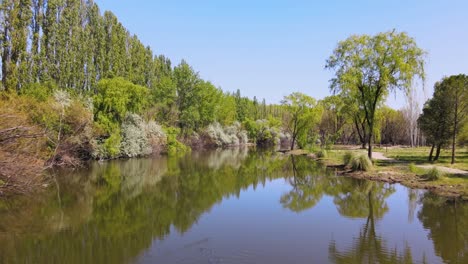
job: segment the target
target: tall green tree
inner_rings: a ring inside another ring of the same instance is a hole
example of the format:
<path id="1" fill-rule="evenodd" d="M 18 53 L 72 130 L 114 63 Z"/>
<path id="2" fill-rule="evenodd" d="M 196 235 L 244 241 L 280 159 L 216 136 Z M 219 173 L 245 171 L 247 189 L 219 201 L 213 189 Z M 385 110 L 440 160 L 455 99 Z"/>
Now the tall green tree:
<path id="1" fill-rule="evenodd" d="M 317 124 L 319 120 L 320 114 L 317 104 L 317 101 L 313 98 L 304 94 L 297 92 L 295 92 L 285 97 L 282 101 L 282 104 L 285 108 L 287 112 L 284 118 L 284 125 L 291 134 L 292 139 L 290 149 L 293 150 L 297 141 L 299 137 L 306 134 L 313 126 Z"/>
<path id="2" fill-rule="evenodd" d="M 368 157 L 372 158 L 372 144 L 374 128 L 376 124 L 376 111 L 378 107 L 385 99 L 389 92 L 397 90 L 408 92 L 415 77 L 419 77 L 424 80 L 424 62 L 425 52 L 417 46 L 415 40 L 405 33 L 400 33 L 392 31 L 371 36 L 367 35 L 354 35 L 339 43 L 327 61 L 325 68 L 335 70 L 335 77 L 331 79 L 331 90 L 336 93 L 340 93 L 346 96 L 355 97 L 361 109 L 365 115 L 367 126 L 369 130 L 368 145 Z"/>
<path id="3" fill-rule="evenodd" d="M 434 147 L 438 147 L 436 153 L 434 160 L 438 159 L 441 147 L 447 144 L 451 139 L 452 147 L 451 162 L 455 164 L 455 156 L 457 141 L 457 135 L 466 124 L 468 119 L 468 75 L 460 74 L 444 78 L 435 84 L 433 97 L 425 105 L 422 113 L 418 120 L 421 128 L 427 137 L 432 146 L 429 157 L 431 161 Z"/>
<path id="4" fill-rule="evenodd" d="M 455 156 L 457 141 L 457 135 L 462 128 L 466 125 L 468 118 L 468 76 L 463 74 L 451 76 L 442 81 L 442 85 L 446 85 L 447 87 L 448 96 L 445 98 L 449 100 L 449 104 L 453 107 L 452 118 L 452 145 L 451 164 L 455 164 Z"/>
<path id="5" fill-rule="evenodd" d="M 19 91 L 23 85 L 29 81 L 29 61 L 28 44 L 29 26 L 32 15 L 31 4 L 32 6 L 31 0 L 6 0 L 1 2 L 2 22 L 1 20 L 2 33 L 2 79 L 3 87 L 8 90 L 13 89 Z"/>
<path id="6" fill-rule="evenodd" d="M 452 107 L 446 97 L 447 95 L 447 91 L 441 82 L 437 82 L 434 87 L 434 96 L 426 102 L 423 108 L 423 111 L 418 120 L 419 126 L 426 136 L 428 141 L 432 145 L 430 151 L 428 161 L 438 160 L 440 154 L 441 148 L 449 142 L 451 133 L 451 117 Z M 436 154 L 433 160 L 433 152 L 436 147 Z"/>
<path id="7" fill-rule="evenodd" d="M 177 123 L 184 133 L 194 128 L 200 118 L 199 112 L 197 110 L 197 103 L 200 99 L 200 79 L 198 73 L 194 71 L 192 67 L 188 65 L 184 60 L 178 66 L 174 68 L 174 79 L 176 84 L 176 88 L 177 96 L 176 103 L 178 111 L 178 118 Z"/>

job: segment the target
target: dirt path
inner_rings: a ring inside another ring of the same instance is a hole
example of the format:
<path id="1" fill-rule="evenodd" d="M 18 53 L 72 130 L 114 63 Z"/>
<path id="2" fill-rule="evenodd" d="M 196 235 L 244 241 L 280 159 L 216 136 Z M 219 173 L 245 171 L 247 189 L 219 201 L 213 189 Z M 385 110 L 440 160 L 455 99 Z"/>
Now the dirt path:
<path id="1" fill-rule="evenodd" d="M 385 157 L 383 153 L 379 152 L 372 152 L 372 158 L 376 160 L 383 160 L 392 161 L 395 159 L 391 158 Z"/>

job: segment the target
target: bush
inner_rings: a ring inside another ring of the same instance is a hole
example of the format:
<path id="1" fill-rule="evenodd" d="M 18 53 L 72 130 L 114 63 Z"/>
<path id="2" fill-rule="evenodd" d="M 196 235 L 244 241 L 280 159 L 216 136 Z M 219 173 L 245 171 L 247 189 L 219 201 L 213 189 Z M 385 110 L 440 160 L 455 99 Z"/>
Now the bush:
<path id="1" fill-rule="evenodd" d="M 51 97 L 53 93 L 57 88 L 54 84 L 50 83 L 43 84 L 39 83 L 33 83 L 27 85 L 20 91 L 22 96 L 23 95 L 32 98 L 40 102 L 42 102 L 46 101 Z"/>
<path id="2" fill-rule="evenodd" d="M 441 170 L 434 166 L 430 170 L 429 169 L 425 175 L 425 178 L 428 180 L 433 181 L 438 180 L 444 176 L 444 174 Z"/>
<path id="3" fill-rule="evenodd" d="M 125 157 L 134 157 L 151 154 L 152 150 L 151 146 L 149 145 L 149 141 L 145 129 L 146 125 L 140 116 L 136 114 L 131 113 L 127 114 L 122 124 L 121 132 L 122 140 L 120 148 L 121 148 L 121 155 Z"/>
<path id="4" fill-rule="evenodd" d="M 241 126 L 239 122 L 235 122 L 233 125 L 225 127 L 224 130 L 218 122 L 214 122 L 207 127 L 204 132 L 205 140 L 205 145 L 212 145 L 220 147 L 223 146 L 235 145 L 239 145 L 248 143 L 248 139 L 247 132 L 241 129 Z"/>
<path id="5" fill-rule="evenodd" d="M 263 146 L 267 146 L 276 145 L 280 143 L 280 133 L 277 120 L 272 119 L 268 120 L 263 119 L 261 120 L 255 120 L 257 121 L 249 120 L 244 121 L 244 127 L 245 127 L 249 137 L 255 144 Z"/>
<path id="6" fill-rule="evenodd" d="M 182 143 L 177 139 L 178 134 L 179 135 L 180 131 L 179 129 L 172 127 L 168 127 L 170 128 L 166 128 L 165 133 L 167 136 L 167 142 L 166 149 L 168 154 L 171 155 L 183 153 L 190 151 L 190 148 Z"/>
<path id="7" fill-rule="evenodd" d="M 410 163 L 409 166 L 409 168 L 410 172 L 415 173 L 417 173 L 418 169 L 414 163 Z"/>
<path id="8" fill-rule="evenodd" d="M 151 149 L 151 153 L 155 154 L 156 153 L 161 152 L 161 151 L 166 145 L 167 141 L 167 137 L 162 127 L 154 121 L 150 121 L 147 123 L 145 123 L 144 130 L 146 134 L 146 136 L 148 140 L 149 146 Z"/>
<path id="9" fill-rule="evenodd" d="M 91 142 L 92 148 L 93 149 L 92 156 L 95 158 L 101 159 L 114 158 L 118 157 L 120 154 L 120 148 L 121 142 L 120 129 L 116 129 L 108 138 L 104 139 L 96 139 Z"/>

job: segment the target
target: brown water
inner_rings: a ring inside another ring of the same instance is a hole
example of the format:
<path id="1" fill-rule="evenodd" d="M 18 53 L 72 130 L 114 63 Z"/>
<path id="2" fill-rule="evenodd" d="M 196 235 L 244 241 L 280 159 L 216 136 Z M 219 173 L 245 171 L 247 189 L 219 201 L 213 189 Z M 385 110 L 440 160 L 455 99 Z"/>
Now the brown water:
<path id="1" fill-rule="evenodd" d="M 338 177 L 320 165 L 302 157 L 290 157 L 272 152 L 258 152 L 243 148 L 223 151 L 195 152 L 183 157 L 168 157 L 122 160 L 93 164 L 80 170 L 55 172 L 56 180 L 45 194 L 38 197 L 4 201 L 0 205 L 0 263 L 468 263 L 468 204 L 446 203 L 442 199 L 420 191 L 408 189 L 402 186 Z"/>

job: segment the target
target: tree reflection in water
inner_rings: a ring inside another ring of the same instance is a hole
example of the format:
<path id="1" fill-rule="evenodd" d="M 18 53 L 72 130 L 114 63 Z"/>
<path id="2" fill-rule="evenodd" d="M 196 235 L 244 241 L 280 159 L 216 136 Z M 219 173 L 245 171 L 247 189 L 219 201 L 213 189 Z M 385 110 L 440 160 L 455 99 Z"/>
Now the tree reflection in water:
<path id="1" fill-rule="evenodd" d="M 389 211 L 386 199 L 396 191 L 392 185 L 364 180 L 357 180 L 341 177 L 334 177 L 322 167 L 316 163 L 312 163 L 305 159 L 291 157 L 292 176 L 289 180 L 292 189 L 281 197 L 280 201 L 283 206 L 295 212 L 300 212 L 313 207 L 326 195 L 333 197 L 333 201 L 340 215 L 349 218 L 362 218 L 366 219 L 359 233 L 353 240 L 351 247 L 342 251 L 338 250 L 337 242 L 333 240 L 329 243 L 329 260 L 334 263 L 413 263 L 413 257 L 410 248 L 407 243 L 403 249 L 398 252 L 397 248 L 390 247 L 383 237 L 378 235 L 376 229 L 376 223 Z M 425 263 L 423 255 L 421 262 Z"/>
<path id="2" fill-rule="evenodd" d="M 429 235 L 433 241 L 436 254 L 440 256 L 446 263 L 468 263 L 468 204 L 465 202 L 451 202 L 447 203 L 446 200 L 440 197 L 427 193 L 423 199 L 423 205 L 421 210 L 419 211 L 418 216 L 424 227 L 429 230 L 430 234 Z"/>
<path id="3" fill-rule="evenodd" d="M 285 178 L 291 189 L 280 197 L 280 204 L 285 208 L 298 213 L 314 207 L 325 196 L 331 197 L 340 215 L 347 218 L 361 218 L 365 220 L 351 247 L 341 251 L 334 240 L 328 245 L 330 261 L 337 263 L 385 263 L 412 262 L 412 255 L 409 245 L 399 250 L 389 247 L 383 237 L 379 235 L 376 223 L 389 211 L 386 199 L 396 190 L 390 185 L 335 176 L 323 166 L 306 158 L 281 155 L 274 152 L 234 149 L 228 151 L 196 152 L 183 157 L 110 161 L 102 164 L 94 163 L 88 168 L 82 170 L 57 172 L 57 178 L 60 188 L 36 197 L 0 204 L 0 248 L 0 263 L 127 263 L 156 243 L 168 237 L 172 232 L 185 233 L 207 212 L 216 204 L 230 197 L 239 197 L 241 192 L 276 179 Z M 424 199 L 418 217 L 431 234 L 437 252 L 445 261 L 453 263 L 467 263 L 467 227 L 468 211 L 466 205 L 452 205 L 448 209 L 437 200 Z M 418 195 L 409 195 L 414 211 Z"/>

